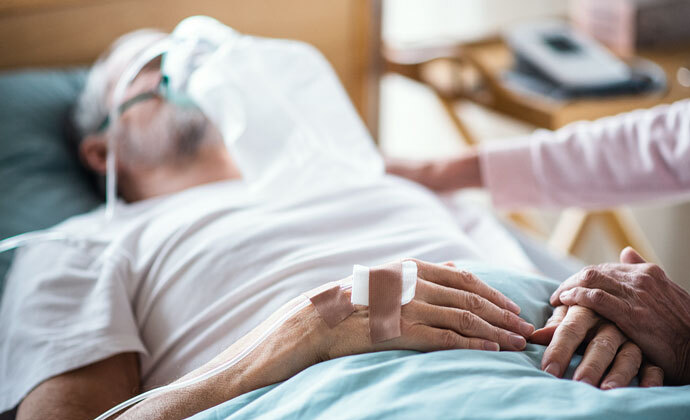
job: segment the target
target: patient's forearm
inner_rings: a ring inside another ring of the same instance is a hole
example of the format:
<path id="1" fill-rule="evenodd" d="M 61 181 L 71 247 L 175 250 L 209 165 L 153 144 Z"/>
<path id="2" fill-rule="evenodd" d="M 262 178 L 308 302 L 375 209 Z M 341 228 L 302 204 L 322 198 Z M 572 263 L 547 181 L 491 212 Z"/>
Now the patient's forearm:
<path id="1" fill-rule="evenodd" d="M 301 310 L 300 316 L 294 316 L 246 357 L 230 369 L 198 384 L 177 391 L 173 391 L 145 400 L 123 414 L 119 419 L 172 419 L 185 418 L 247 392 L 288 379 L 308 367 L 321 361 L 319 350 L 323 333 L 320 329 L 326 328 L 311 305 Z M 271 324 L 276 317 L 292 306 L 287 305 L 249 334 L 241 339 L 208 363 L 179 380 L 182 381 L 199 375 L 228 360 L 238 353 Z M 290 305 L 297 304 L 294 300 Z"/>
<path id="2" fill-rule="evenodd" d="M 32 390 L 18 407 L 17 420 L 50 418 L 55 419 L 92 419 L 110 407 L 135 395 L 139 392 L 139 367 L 137 353 L 121 353 L 108 358 L 56 376 L 45 381 Z"/>

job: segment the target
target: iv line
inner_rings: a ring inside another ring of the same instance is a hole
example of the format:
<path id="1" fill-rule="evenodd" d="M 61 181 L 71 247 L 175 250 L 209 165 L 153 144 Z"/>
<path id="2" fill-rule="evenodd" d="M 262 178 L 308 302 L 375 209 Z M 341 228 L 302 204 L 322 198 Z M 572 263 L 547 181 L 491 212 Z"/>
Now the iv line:
<path id="1" fill-rule="evenodd" d="M 122 102 L 126 89 L 137 76 L 144 67 L 154 59 L 162 55 L 169 49 L 171 42 L 169 38 L 165 38 L 150 46 L 133 62 L 129 65 L 118 80 L 113 92 L 112 106 L 109 115 L 109 120 L 113 122 L 110 130 L 107 134 L 107 139 L 108 153 L 106 161 L 106 197 L 105 220 L 106 223 L 112 220 L 115 214 L 115 209 L 117 198 L 117 171 L 116 136 L 120 122 L 119 118 L 121 112 L 119 104 Z"/>
<path id="2" fill-rule="evenodd" d="M 309 305 L 312 302 L 305 296 L 303 300 L 287 312 L 275 322 L 255 340 L 244 349 L 237 355 L 226 362 L 199 376 L 180 382 L 171 384 L 150 390 L 121 403 L 98 416 L 95 420 L 105 420 L 111 416 L 147 398 L 159 395 L 166 392 L 179 389 L 196 384 L 223 372 L 229 369 L 241 361 L 262 343 L 283 324 L 290 318 Z M 352 286 L 351 284 L 340 284 L 341 290 L 350 290 Z"/>

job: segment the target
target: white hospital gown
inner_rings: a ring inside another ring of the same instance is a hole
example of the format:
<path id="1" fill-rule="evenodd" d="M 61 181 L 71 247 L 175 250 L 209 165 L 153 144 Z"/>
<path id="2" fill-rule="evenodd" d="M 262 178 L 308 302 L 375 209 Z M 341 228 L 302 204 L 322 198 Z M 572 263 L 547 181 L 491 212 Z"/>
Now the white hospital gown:
<path id="1" fill-rule="evenodd" d="M 304 194 L 284 200 L 254 201 L 241 181 L 226 181 L 196 187 L 173 195 L 118 207 L 118 216 L 106 230 L 86 236 L 83 232 L 98 231 L 102 210 L 72 218 L 54 229 L 74 234 L 75 240 L 40 244 L 19 250 L 8 277 L 0 312 L 0 413 L 14 407 L 33 388 L 50 377 L 123 352 L 139 352 L 145 389 L 168 383 L 211 359 L 293 297 L 324 283 L 348 277 L 354 264 L 375 265 L 409 256 L 433 262 L 462 259 L 508 261 L 508 249 L 515 264 L 530 268 L 529 263 L 498 225 L 492 229 L 480 228 L 481 238 L 470 238 L 435 196 L 423 188 L 397 178 L 381 177 L 378 181 L 346 187 L 319 194 Z"/>

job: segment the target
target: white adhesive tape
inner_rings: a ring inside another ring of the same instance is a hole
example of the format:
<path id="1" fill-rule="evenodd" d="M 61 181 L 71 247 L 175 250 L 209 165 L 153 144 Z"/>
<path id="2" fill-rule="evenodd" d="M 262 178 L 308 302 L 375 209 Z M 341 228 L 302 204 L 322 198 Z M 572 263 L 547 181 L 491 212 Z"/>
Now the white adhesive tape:
<path id="1" fill-rule="evenodd" d="M 351 303 L 358 305 L 369 306 L 369 268 L 361 265 L 353 265 Z M 404 261 L 402 264 L 402 289 L 401 304 L 403 305 L 408 303 L 413 299 L 415 295 L 417 276 L 417 265 L 412 261 Z"/>

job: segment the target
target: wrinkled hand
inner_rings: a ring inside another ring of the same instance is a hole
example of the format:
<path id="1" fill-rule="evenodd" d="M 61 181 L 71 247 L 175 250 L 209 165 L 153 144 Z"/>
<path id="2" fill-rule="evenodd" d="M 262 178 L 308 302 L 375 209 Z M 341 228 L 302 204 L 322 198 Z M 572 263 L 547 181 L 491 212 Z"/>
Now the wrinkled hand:
<path id="1" fill-rule="evenodd" d="M 542 370 L 560 378 L 564 374 L 574 353 L 582 344 L 587 343 L 583 358 L 574 373 L 573 380 L 587 383 L 605 390 L 627 386 L 639 372 L 641 377 L 640 387 L 663 386 L 663 372 L 660 368 L 646 363 L 640 368 L 642 361 L 642 354 L 639 347 L 627 339 L 615 325 L 602 319 L 589 309 L 577 306 L 559 306 L 544 327 L 533 334 L 530 341 L 548 346 L 542 358 Z"/>
<path id="2" fill-rule="evenodd" d="M 370 343 L 368 325 L 368 308 L 357 305 L 354 313 L 331 330 L 330 339 L 324 345 L 324 359 L 328 359 L 353 354 L 385 350 L 402 349 L 422 351 L 431 351 L 451 349 L 504 350 L 522 350 L 526 345 L 526 338 L 532 334 L 534 327 L 519 317 L 520 308 L 512 301 L 468 272 L 456 269 L 452 264 L 433 264 L 415 260 L 418 267 L 418 277 L 414 300 L 401 307 L 401 337 L 375 344 Z"/>
<path id="3" fill-rule="evenodd" d="M 416 161 L 386 158 L 386 172 L 400 176 L 421 184 L 432 190 L 440 192 L 449 191 L 463 188 L 482 187 L 479 158 L 476 152 L 469 152 L 462 156 L 450 159 L 430 161 Z"/>
<path id="4" fill-rule="evenodd" d="M 664 370 L 667 379 L 673 384 L 690 384 L 690 295 L 670 280 L 658 265 L 648 263 L 631 248 L 625 248 L 621 254 L 621 264 L 605 264 L 587 268 L 565 281 L 551 297 L 551 305 L 580 305 L 591 309 L 617 325 L 620 330 L 639 346 L 646 357 Z"/>

